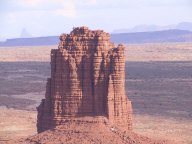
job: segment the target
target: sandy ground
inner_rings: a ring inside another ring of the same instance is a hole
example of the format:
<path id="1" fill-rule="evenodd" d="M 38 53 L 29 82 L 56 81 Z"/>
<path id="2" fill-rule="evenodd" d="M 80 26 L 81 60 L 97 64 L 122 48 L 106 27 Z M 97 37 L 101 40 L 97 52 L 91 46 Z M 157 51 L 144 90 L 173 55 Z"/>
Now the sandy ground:
<path id="1" fill-rule="evenodd" d="M 191 61 L 192 59 L 192 43 L 158 43 L 154 44 L 140 44 L 124 45 L 126 46 L 125 51 L 126 60 L 129 61 Z M 49 61 L 50 59 L 50 50 L 53 49 L 57 49 L 57 45 L 51 45 L 49 46 L 35 46 L 15 47 L 0 47 L 0 61 Z"/>
<path id="2" fill-rule="evenodd" d="M 129 62 L 126 63 L 126 92 L 133 105 L 134 114 L 134 131 L 140 134 L 154 138 L 157 138 L 175 140 L 182 144 L 192 144 L 192 105 L 191 107 L 192 99 L 191 95 L 192 91 L 192 62 Z M 24 62 L 20 63 L 16 62 L 6 63 L 0 63 L 0 134 L 1 144 L 7 140 L 14 139 L 21 137 L 25 137 L 36 133 L 36 107 L 44 96 L 45 90 L 46 79 L 50 74 L 49 62 L 38 62 L 34 63 Z"/>
<path id="3" fill-rule="evenodd" d="M 192 59 L 192 43 L 159 43 L 155 44 L 140 44 L 126 45 L 125 55 L 127 61 L 191 61 Z"/>
<path id="4" fill-rule="evenodd" d="M 134 119 L 133 131 L 144 136 L 145 136 L 157 139 L 166 139 L 174 141 L 178 143 L 179 144 L 191 144 L 192 142 L 192 136 L 191 138 L 192 130 L 192 121 L 168 119 L 164 117 L 154 117 L 147 115 L 134 115 L 133 121 Z M 1 108 L 0 111 L 0 143 L 3 143 L 2 144 L 7 141 L 12 139 L 24 138 L 36 134 L 36 112 L 34 111 L 17 110 Z"/>
<path id="5" fill-rule="evenodd" d="M 1 62 L 6 61 L 4 62 L 19 61 L 49 61 L 50 59 L 50 53 L 51 49 L 57 49 L 57 45 L 52 45 L 50 46 L 34 46 L 16 47 L 0 47 L 0 60 Z"/>
<path id="6" fill-rule="evenodd" d="M 26 137 L 32 135 L 34 135 L 36 132 L 36 112 L 29 111 L 23 110 L 17 110 L 4 108 L 0 108 L 0 144 L 2 144 L 7 141 L 10 140 L 14 140 L 19 138 Z"/>
<path id="7" fill-rule="evenodd" d="M 172 140 L 178 143 L 179 144 L 192 144 L 192 122 L 191 120 L 181 119 L 180 120 L 178 119 L 163 117 L 152 116 L 146 115 L 134 115 L 134 130 L 135 132 L 140 134 L 146 136 L 159 139 L 165 139 Z"/>
<path id="8" fill-rule="evenodd" d="M 166 139 L 173 140 L 181 144 L 192 144 L 192 99 L 191 95 L 192 91 L 192 61 L 192 43 L 172 43 L 170 44 L 155 44 L 133 45 L 126 45 L 126 59 L 128 60 L 126 70 L 126 92 L 133 104 L 134 114 L 134 131 L 140 134 L 154 138 Z M 40 101 L 44 97 L 46 80 L 50 74 L 49 62 L 43 62 L 31 63 L 27 62 L 19 63 L 15 63 L 12 61 L 49 61 L 50 51 L 53 48 L 58 48 L 55 44 L 54 46 L 28 47 L 20 47 L 0 48 L 0 129 L 0 144 L 11 139 L 15 139 L 36 134 L 36 114 L 35 110 Z M 10 64 L 6 62 L 10 60 Z"/>

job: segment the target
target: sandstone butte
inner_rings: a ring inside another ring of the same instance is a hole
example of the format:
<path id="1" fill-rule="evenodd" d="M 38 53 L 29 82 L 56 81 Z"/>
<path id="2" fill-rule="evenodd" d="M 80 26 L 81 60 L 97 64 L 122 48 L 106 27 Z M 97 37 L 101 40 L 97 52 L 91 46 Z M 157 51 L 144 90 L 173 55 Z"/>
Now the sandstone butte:
<path id="1" fill-rule="evenodd" d="M 128 144 L 139 143 L 147 144 L 158 143 L 166 143 L 166 141 L 158 141 L 152 140 L 146 137 L 140 136 L 132 132 L 132 105 L 125 93 L 125 69 L 124 46 L 120 44 L 117 46 L 110 42 L 110 35 L 102 30 L 96 30 L 94 31 L 90 30 L 86 27 L 76 27 L 68 34 L 62 34 L 60 37 L 60 42 L 58 48 L 51 51 L 51 78 L 48 78 L 47 82 L 45 98 L 37 109 L 38 110 L 37 123 L 37 130 L 39 134 L 17 142 L 18 143 L 40 143 L 53 144 L 67 143 L 75 144 L 88 143 L 119 144 L 124 143 Z"/>
<path id="2" fill-rule="evenodd" d="M 100 30 L 94 31 L 89 30 L 86 26 L 80 28 L 74 28 L 70 34 L 62 34 L 60 37 L 60 43 L 58 49 L 51 50 L 51 77 L 47 83 L 46 98 L 42 100 L 41 104 L 38 108 L 38 117 L 37 124 L 38 132 L 41 132 L 62 124 L 75 118 L 79 118 L 85 116 L 105 116 L 109 122 L 126 129 L 130 130 L 132 125 L 131 116 L 132 109 L 131 108 L 131 103 L 125 93 L 125 68 L 124 47 L 121 45 L 116 46 L 110 42 L 110 35 Z"/>

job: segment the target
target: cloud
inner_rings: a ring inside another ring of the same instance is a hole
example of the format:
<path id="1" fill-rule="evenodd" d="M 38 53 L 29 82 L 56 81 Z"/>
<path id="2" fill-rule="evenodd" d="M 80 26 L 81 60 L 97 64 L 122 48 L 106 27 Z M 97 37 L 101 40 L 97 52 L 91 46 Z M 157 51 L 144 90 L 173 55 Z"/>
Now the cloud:
<path id="1" fill-rule="evenodd" d="M 17 4 L 23 7 L 35 7 L 43 3 L 44 2 L 46 1 L 44 0 L 18 0 L 18 3 Z"/>
<path id="2" fill-rule="evenodd" d="M 95 5 L 97 2 L 97 0 L 80 0 L 82 1 L 76 0 L 17 0 L 19 1 L 13 0 L 19 6 L 22 8 L 24 8 L 27 10 L 25 11 L 34 10 L 43 10 L 50 14 L 58 16 L 61 16 L 69 18 L 73 18 L 77 17 L 77 7 L 80 6 L 84 6 Z M 27 7 L 29 9 L 26 9 Z"/>
<path id="3" fill-rule="evenodd" d="M 85 4 L 88 5 L 95 5 L 97 2 L 97 0 L 85 0 Z"/>
<path id="4" fill-rule="evenodd" d="M 72 18 L 76 17 L 77 11 L 76 13 L 76 8 L 75 3 L 71 1 L 72 2 L 69 2 L 63 3 L 63 7 L 55 10 L 54 9 L 53 14 L 55 14 L 59 16 L 64 16 L 65 17 Z"/>

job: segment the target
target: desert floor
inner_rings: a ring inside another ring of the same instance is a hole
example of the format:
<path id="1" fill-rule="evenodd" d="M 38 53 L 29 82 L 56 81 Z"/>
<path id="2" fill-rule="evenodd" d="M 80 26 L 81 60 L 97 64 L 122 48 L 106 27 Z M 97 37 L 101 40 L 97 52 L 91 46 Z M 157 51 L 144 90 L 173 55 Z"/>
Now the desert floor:
<path id="1" fill-rule="evenodd" d="M 183 43 L 181 44 L 162 44 L 132 45 L 128 45 L 125 53 L 128 61 L 126 63 L 126 92 L 133 105 L 133 128 L 135 132 L 151 137 L 159 139 L 170 139 L 182 144 L 192 144 L 192 95 L 192 44 Z M 9 50 L 0 47 L 0 127 L 0 143 L 4 143 L 4 141 L 30 136 L 36 133 L 36 108 L 39 104 L 45 93 L 46 80 L 50 75 L 50 67 L 49 62 L 41 62 L 44 61 L 49 61 L 50 48 L 56 48 L 56 46 L 50 46 L 46 47 L 9 48 Z M 38 55 L 34 55 L 34 53 L 38 53 Z M 23 52 L 22 49 L 26 49 Z"/>
<path id="2" fill-rule="evenodd" d="M 133 44 L 125 45 L 125 52 L 126 60 L 129 61 L 192 61 L 192 43 L 155 43 L 147 44 Z M 0 47 L 0 61 L 3 62 L 11 61 L 9 62 L 22 61 L 49 61 L 50 59 L 50 50 L 52 49 L 56 49 L 59 47 L 56 45 L 52 45 L 48 46 L 28 46 L 8 47 Z"/>
<path id="3" fill-rule="evenodd" d="M 144 115 L 134 114 L 133 121 L 134 122 L 133 131 L 139 134 L 153 138 L 158 139 L 164 139 L 173 140 L 173 141 L 178 143 L 179 144 L 191 144 L 192 140 L 191 135 L 192 125 L 192 121 L 190 120 L 184 120 L 182 119 L 178 120 L 171 118 L 164 117 L 158 116 Z M 35 111 L 17 110 L 13 109 L 9 109 L 3 108 L 5 109 L 0 109 L 0 128 L 1 126 L 0 135 L 0 143 L 4 144 L 3 143 L 10 140 L 15 140 L 21 138 L 23 138 L 36 134 L 36 116 L 37 116 Z"/>

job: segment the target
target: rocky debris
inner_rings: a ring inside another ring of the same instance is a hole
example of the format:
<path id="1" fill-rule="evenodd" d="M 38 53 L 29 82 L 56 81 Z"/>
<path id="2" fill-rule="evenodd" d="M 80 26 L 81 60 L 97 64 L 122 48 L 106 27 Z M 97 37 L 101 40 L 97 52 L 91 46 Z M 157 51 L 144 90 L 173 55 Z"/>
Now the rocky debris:
<path id="1" fill-rule="evenodd" d="M 60 37 L 60 42 L 58 48 L 51 51 L 51 78 L 48 79 L 47 83 L 45 100 L 44 98 L 38 108 L 38 115 L 37 126 L 38 132 L 42 132 L 51 128 L 54 128 L 59 125 L 62 125 L 74 118 L 89 116 L 105 116 L 109 122 L 125 130 L 131 130 L 132 126 L 131 113 L 132 115 L 132 108 L 131 103 L 125 93 L 125 69 L 124 46 L 120 44 L 117 46 L 110 42 L 110 35 L 102 30 L 96 30 L 94 31 L 90 30 L 86 27 L 77 27 L 72 30 L 70 34 L 62 34 Z"/>
<path id="2" fill-rule="evenodd" d="M 49 130 L 43 132 L 33 136 L 29 137 L 26 139 L 21 139 L 17 141 L 11 141 L 6 144 L 13 144 L 11 143 L 18 144 L 79 144 L 131 144 L 168 144 L 169 142 L 165 140 L 153 140 L 149 138 L 142 136 L 140 136 L 130 131 L 123 131 L 117 127 L 113 126 L 108 123 L 104 123 L 105 120 L 106 122 L 106 117 L 100 116 L 92 117 L 84 116 L 86 117 L 77 118 L 74 120 L 68 121 L 68 122 Z"/>

